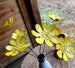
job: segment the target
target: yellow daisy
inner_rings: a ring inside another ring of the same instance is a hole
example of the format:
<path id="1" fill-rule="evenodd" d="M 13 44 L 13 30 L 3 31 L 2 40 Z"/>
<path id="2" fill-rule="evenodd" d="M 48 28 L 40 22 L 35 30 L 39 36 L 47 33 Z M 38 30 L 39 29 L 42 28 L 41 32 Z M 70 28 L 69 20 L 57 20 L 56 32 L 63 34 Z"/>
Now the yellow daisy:
<path id="1" fill-rule="evenodd" d="M 60 37 L 60 41 L 59 44 L 56 44 L 57 56 L 65 61 L 69 60 L 67 59 L 69 58 L 73 58 L 74 49 L 72 45 L 74 44 L 74 40 L 70 39 L 69 35 L 68 37 L 64 38 L 65 39 L 61 38 Z"/>
<path id="2" fill-rule="evenodd" d="M 15 56 L 19 54 L 19 53 L 25 51 L 29 46 L 30 48 L 30 44 L 26 43 L 26 40 L 25 33 L 26 32 L 23 28 L 21 31 L 19 30 L 14 31 L 17 32 L 11 35 L 15 35 L 11 37 L 13 38 L 10 40 L 10 44 L 6 46 L 7 53 L 6 51 L 5 55 L 8 56 Z"/>
<path id="3" fill-rule="evenodd" d="M 42 29 L 41 26 L 38 24 L 35 25 L 36 31 L 34 30 L 31 31 L 32 35 L 36 37 L 36 39 L 35 39 L 38 44 L 43 44 L 45 42 L 48 46 L 52 47 L 53 45 L 53 43 L 58 43 L 59 42 L 59 38 L 57 38 L 57 34 L 58 36 L 61 32 L 59 28 L 57 28 L 56 24 L 54 24 L 48 25 L 47 23 L 43 23 L 42 25 Z"/>
<path id="4" fill-rule="evenodd" d="M 54 21 L 61 21 L 62 19 L 62 17 L 57 16 L 53 14 L 49 14 L 48 16 Z"/>

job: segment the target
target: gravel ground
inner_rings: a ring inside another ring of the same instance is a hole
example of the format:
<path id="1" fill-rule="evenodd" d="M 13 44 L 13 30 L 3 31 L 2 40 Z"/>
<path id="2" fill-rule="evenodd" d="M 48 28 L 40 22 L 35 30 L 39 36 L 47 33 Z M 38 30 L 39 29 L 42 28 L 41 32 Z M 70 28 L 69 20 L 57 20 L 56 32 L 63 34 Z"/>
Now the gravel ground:
<path id="1" fill-rule="evenodd" d="M 44 7 L 56 9 L 60 9 L 61 11 L 70 15 L 72 15 L 72 16 L 75 20 L 75 0 L 37 0 L 39 9 L 40 10 Z"/>
<path id="2" fill-rule="evenodd" d="M 71 17 L 67 20 L 65 20 L 57 24 L 59 25 L 59 26 L 62 30 L 64 32 L 68 35 L 70 35 L 74 40 L 75 38 L 75 0 L 37 0 L 39 10 L 43 9 L 45 7 L 48 9 L 52 8 L 53 9 L 61 10 L 63 13 L 63 14 L 67 14 Z"/>

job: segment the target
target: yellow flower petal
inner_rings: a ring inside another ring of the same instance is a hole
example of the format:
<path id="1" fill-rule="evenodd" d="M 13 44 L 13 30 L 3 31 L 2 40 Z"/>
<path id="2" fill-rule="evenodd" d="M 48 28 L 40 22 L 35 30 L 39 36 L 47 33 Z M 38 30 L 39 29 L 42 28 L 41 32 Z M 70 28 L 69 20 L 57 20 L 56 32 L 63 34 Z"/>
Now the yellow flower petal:
<path id="1" fill-rule="evenodd" d="M 55 16 L 56 15 L 52 14 L 47 15 L 53 20 L 55 20 Z"/>
<path id="2" fill-rule="evenodd" d="M 45 43 L 50 47 L 54 46 L 53 45 L 52 42 L 48 41 L 50 40 L 45 40 Z"/>
<path id="3" fill-rule="evenodd" d="M 38 37 L 40 36 L 40 34 L 33 30 L 31 32 L 33 36 Z"/>
<path id="4" fill-rule="evenodd" d="M 57 51 L 57 56 L 60 58 L 62 58 L 62 51 L 60 50 Z"/>
<path id="5" fill-rule="evenodd" d="M 67 57 L 69 58 L 73 58 L 73 54 L 66 52 Z"/>
<path id="6" fill-rule="evenodd" d="M 75 43 L 74 40 L 72 40 L 72 39 L 68 41 L 70 45 L 73 45 Z"/>
<path id="7" fill-rule="evenodd" d="M 51 30 L 51 31 L 55 29 L 56 28 L 56 24 L 53 24 L 49 25 L 49 30 Z"/>
<path id="8" fill-rule="evenodd" d="M 20 52 L 16 51 L 12 53 L 11 56 L 15 56 L 19 54 L 19 53 Z"/>
<path id="9" fill-rule="evenodd" d="M 61 47 L 61 45 L 57 44 L 56 43 L 56 48 L 58 51 Z"/>
<path id="10" fill-rule="evenodd" d="M 15 33 L 18 35 L 20 35 L 21 31 L 20 33 L 20 30 L 16 29 L 18 30 L 15 30 Z"/>
<path id="11" fill-rule="evenodd" d="M 7 20 L 3 26 L 4 28 L 9 26 L 9 22 Z"/>
<path id="12" fill-rule="evenodd" d="M 12 36 L 13 39 L 16 39 L 17 38 L 17 34 L 15 33 L 13 33 Z"/>
<path id="13" fill-rule="evenodd" d="M 74 40 L 72 40 L 69 36 L 65 38 L 65 43 L 66 41 L 68 45 L 73 45 L 74 44 Z"/>
<path id="14" fill-rule="evenodd" d="M 19 50 L 21 52 L 25 51 L 29 46 L 30 48 L 30 44 L 24 44 L 24 46 L 23 44 Z"/>
<path id="15" fill-rule="evenodd" d="M 73 47 L 68 47 L 67 50 L 68 52 L 73 53 L 75 52 L 73 51 L 75 51 Z"/>
<path id="16" fill-rule="evenodd" d="M 42 24 L 43 28 L 43 29 L 48 31 L 49 28 L 48 23 L 47 24 L 46 22 Z"/>
<path id="17" fill-rule="evenodd" d="M 64 40 L 61 36 L 59 42 L 61 45 L 64 43 Z"/>
<path id="18" fill-rule="evenodd" d="M 26 38 L 24 36 L 21 40 L 21 44 L 25 44 L 26 42 Z"/>
<path id="19" fill-rule="evenodd" d="M 68 60 L 68 58 L 64 52 L 63 54 L 63 60 L 66 61 Z"/>
<path id="20" fill-rule="evenodd" d="M 5 49 L 9 51 L 13 50 L 13 47 L 9 45 L 8 45 L 4 48 L 7 48 Z"/>
<path id="21" fill-rule="evenodd" d="M 60 38 L 54 37 L 50 38 L 50 40 L 54 43 L 59 43 L 60 42 Z"/>
<path id="22" fill-rule="evenodd" d="M 58 35 L 62 32 L 61 31 L 59 28 L 56 28 L 55 31 L 54 29 L 52 33 L 57 36 Z"/>
<path id="23" fill-rule="evenodd" d="M 14 21 L 13 17 L 10 17 L 8 21 L 6 21 L 4 25 L 3 24 L 2 29 L 5 29 L 9 27 L 10 25 L 11 27 L 11 25 Z"/>
<path id="24" fill-rule="evenodd" d="M 38 44 L 43 44 L 44 40 L 41 38 L 37 38 L 35 39 Z"/>
<path id="25" fill-rule="evenodd" d="M 61 21 L 62 19 L 62 18 L 53 14 L 49 14 L 49 16 L 52 20 L 57 21 Z"/>
<path id="26" fill-rule="evenodd" d="M 14 21 L 14 18 L 12 17 L 11 18 L 10 16 L 9 21 L 11 25 Z"/>
<path id="27" fill-rule="evenodd" d="M 42 29 L 40 25 L 38 24 L 35 25 L 36 30 L 40 33 L 42 32 Z"/>
<path id="28" fill-rule="evenodd" d="M 5 55 L 7 56 L 11 56 L 13 53 L 13 51 L 9 52 L 6 52 Z"/>
<path id="29" fill-rule="evenodd" d="M 62 18 L 60 17 L 56 17 L 55 21 L 62 21 Z"/>
<path id="30" fill-rule="evenodd" d="M 12 45 L 16 45 L 16 41 L 12 39 L 10 41 L 11 46 Z"/>
<path id="31" fill-rule="evenodd" d="M 22 28 L 21 31 L 24 35 L 26 32 L 27 32 L 25 28 Z"/>
<path id="32" fill-rule="evenodd" d="M 24 47 L 26 48 L 30 47 L 30 44 L 25 44 Z"/>

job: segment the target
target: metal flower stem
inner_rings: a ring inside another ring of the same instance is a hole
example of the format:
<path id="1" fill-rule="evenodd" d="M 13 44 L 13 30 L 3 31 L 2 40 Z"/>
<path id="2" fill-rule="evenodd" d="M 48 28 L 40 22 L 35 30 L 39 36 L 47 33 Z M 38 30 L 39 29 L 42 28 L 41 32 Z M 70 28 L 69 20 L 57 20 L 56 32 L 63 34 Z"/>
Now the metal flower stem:
<path id="1" fill-rule="evenodd" d="M 42 54 L 44 54 L 45 48 L 45 42 L 44 44 Z"/>
<path id="2" fill-rule="evenodd" d="M 41 49 L 42 45 L 40 45 L 39 52 L 39 54 L 43 54 L 45 50 L 45 45 L 44 43 L 43 50 L 41 53 Z"/>
<path id="3" fill-rule="evenodd" d="M 34 55 L 35 53 L 36 57 L 38 56 L 33 50 L 30 46 L 29 48 L 33 53 Z"/>
<path id="4" fill-rule="evenodd" d="M 51 53 L 55 51 L 56 50 L 53 50 L 49 52 L 44 56 L 46 56 Z"/>
<path id="5" fill-rule="evenodd" d="M 39 54 L 41 54 L 41 45 L 38 46 L 40 46 L 39 50 Z"/>

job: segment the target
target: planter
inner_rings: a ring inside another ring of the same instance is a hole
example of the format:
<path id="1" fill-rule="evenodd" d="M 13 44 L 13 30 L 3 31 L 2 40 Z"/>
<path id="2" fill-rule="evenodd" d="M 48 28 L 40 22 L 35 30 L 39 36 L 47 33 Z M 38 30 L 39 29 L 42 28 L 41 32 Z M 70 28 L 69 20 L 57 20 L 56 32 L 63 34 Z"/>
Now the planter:
<path id="1" fill-rule="evenodd" d="M 70 59 L 67 62 L 64 62 L 63 60 L 58 59 L 54 56 L 54 52 L 51 53 L 46 56 L 46 57 L 44 57 L 45 60 L 44 61 L 42 64 L 44 64 L 44 63 L 49 61 L 52 66 L 52 68 L 75 68 L 75 55 L 74 55 L 74 58 Z M 21 68 L 39 68 L 39 62 L 38 59 L 33 57 L 33 56 L 31 56 L 30 54 L 33 54 L 34 55 L 31 51 L 28 55 L 24 58 L 23 62 L 22 61 Z M 45 48 L 44 54 L 47 54 L 48 52 L 52 51 L 54 48 L 52 49 L 52 48 L 50 48 L 47 46 Z M 39 48 L 40 48 L 40 46 L 38 46 L 33 49 L 33 51 L 35 51 L 37 53 L 37 55 L 39 55 Z M 41 48 L 41 52 L 43 50 L 43 44 Z M 46 59 L 48 59 L 46 60 Z M 47 60 L 49 60 L 47 61 Z"/>

